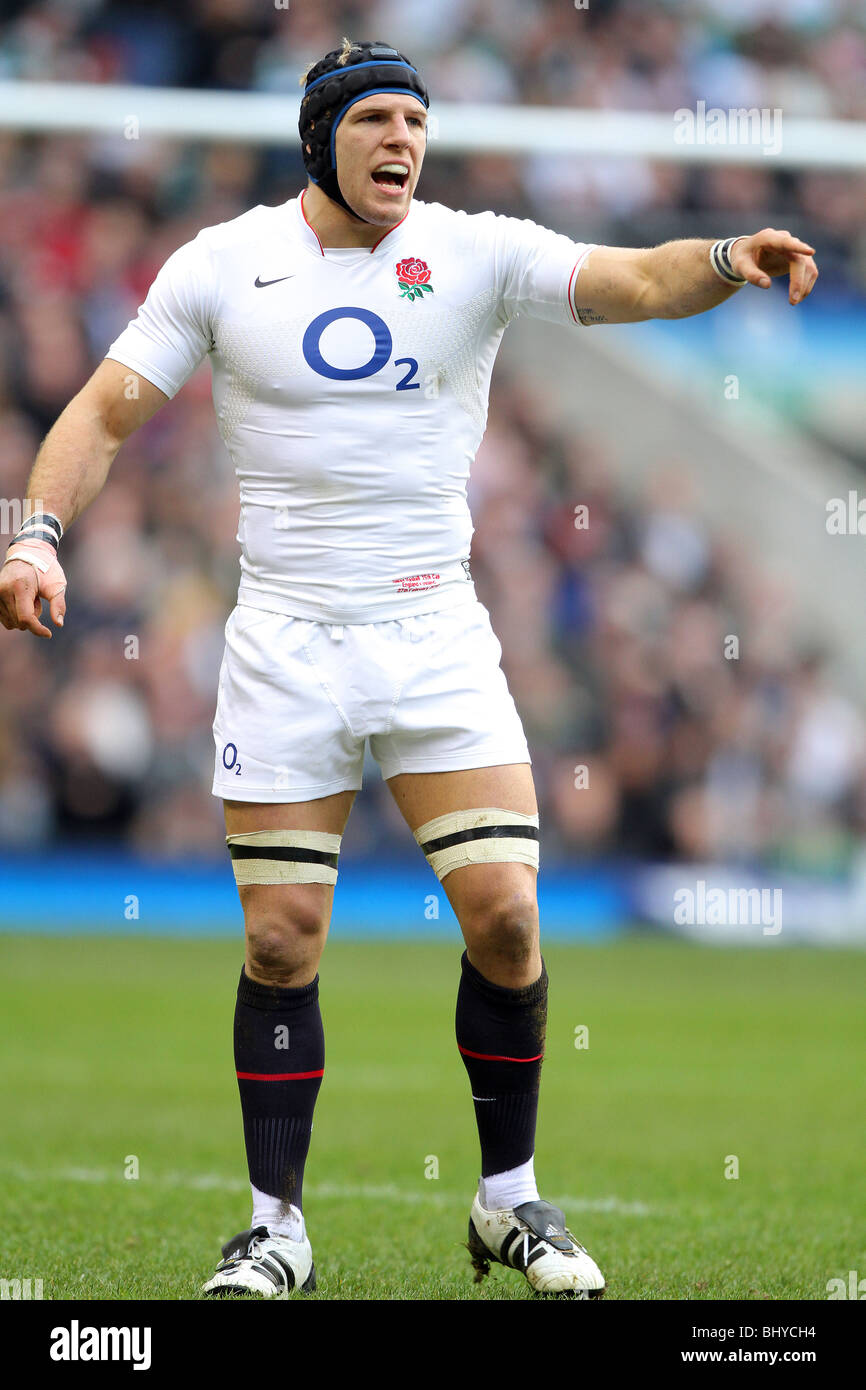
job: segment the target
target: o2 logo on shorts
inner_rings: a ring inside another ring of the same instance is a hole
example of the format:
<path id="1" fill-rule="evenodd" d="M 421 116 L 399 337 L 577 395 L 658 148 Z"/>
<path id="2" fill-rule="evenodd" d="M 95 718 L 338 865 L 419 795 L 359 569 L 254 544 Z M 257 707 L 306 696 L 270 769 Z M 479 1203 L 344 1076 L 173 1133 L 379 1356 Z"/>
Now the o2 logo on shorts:
<path id="1" fill-rule="evenodd" d="M 390 359 L 393 343 L 390 331 L 383 319 L 373 312 L 359 307 L 347 306 L 330 310 L 317 316 L 307 328 L 302 341 L 302 351 L 308 366 L 318 374 L 332 380 L 341 381 L 360 380 L 377 374 Z M 338 368 L 326 361 L 321 352 L 320 341 L 325 329 L 340 319 L 356 319 L 366 325 L 374 336 L 374 352 L 367 362 L 354 368 Z M 418 371 L 418 361 L 410 357 L 395 359 L 394 366 L 407 366 L 408 370 L 401 380 L 396 383 L 395 390 L 420 389 L 420 382 L 412 380 Z"/>
<path id="2" fill-rule="evenodd" d="M 235 743 L 229 742 L 224 747 L 222 755 L 222 761 L 224 768 L 228 771 L 234 770 L 236 776 L 241 776 L 241 764 L 238 758 L 238 751 Z"/>

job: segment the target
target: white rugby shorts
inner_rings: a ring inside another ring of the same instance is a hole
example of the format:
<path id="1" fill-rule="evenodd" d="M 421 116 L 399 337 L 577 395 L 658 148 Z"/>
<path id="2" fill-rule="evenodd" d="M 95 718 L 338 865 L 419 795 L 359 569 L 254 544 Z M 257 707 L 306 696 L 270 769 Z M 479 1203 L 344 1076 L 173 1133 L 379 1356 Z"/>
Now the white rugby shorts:
<path id="1" fill-rule="evenodd" d="M 485 607 L 478 599 L 454 608 L 385 621 L 339 626 L 238 605 L 228 619 L 214 724 L 215 756 L 214 796 L 231 800 L 274 803 L 306 801 L 361 787 L 366 738 L 385 779 L 404 772 L 419 773 L 531 762 L 524 731 L 500 664 L 502 651 Z"/>

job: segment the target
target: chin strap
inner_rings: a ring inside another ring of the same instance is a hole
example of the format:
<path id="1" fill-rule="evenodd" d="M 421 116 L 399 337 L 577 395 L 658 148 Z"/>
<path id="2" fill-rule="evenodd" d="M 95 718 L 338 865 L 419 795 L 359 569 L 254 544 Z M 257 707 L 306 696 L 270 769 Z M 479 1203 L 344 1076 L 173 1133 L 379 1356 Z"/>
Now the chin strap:
<path id="1" fill-rule="evenodd" d="M 323 179 L 314 182 L 330 199 L 342 207 L 355 218 L 368 225 L 374 225 L 354 210 L 346 201 L 339 186 L 336 170 L 332 169 Z"/>

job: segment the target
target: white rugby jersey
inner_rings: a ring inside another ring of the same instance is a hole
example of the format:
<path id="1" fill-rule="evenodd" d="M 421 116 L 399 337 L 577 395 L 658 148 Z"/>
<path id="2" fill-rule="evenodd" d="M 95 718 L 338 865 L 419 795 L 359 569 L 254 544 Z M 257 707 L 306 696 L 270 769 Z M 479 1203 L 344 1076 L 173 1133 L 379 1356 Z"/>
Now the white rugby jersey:
<path id="1" fill-rule="evenodd" d="M 470 467 L 486 427 L 490 377 L 501 337 L 510 320 L 522 312 L 561 324 L 578 324 L 572 301 L 575 278 L 592 247 L 531 222 L 488 212 L 473 215 L 414 199 L 405 217 L 370 249 L 325 249 L 304 216 L 303 194 L 278 207 L 260 205 L 229 222 L 206 228 L 167 259 L 134 319 L 111 345 L 106 356 L 133 369 L 173 398 L 204 358 L 211 358 L 213 398 L 219 427 L 240 481 L 241 604 L 328 623 L 372 622 L 459 605 L 476 597 L 468 565 L 473 528 L 466 496 Z"/>

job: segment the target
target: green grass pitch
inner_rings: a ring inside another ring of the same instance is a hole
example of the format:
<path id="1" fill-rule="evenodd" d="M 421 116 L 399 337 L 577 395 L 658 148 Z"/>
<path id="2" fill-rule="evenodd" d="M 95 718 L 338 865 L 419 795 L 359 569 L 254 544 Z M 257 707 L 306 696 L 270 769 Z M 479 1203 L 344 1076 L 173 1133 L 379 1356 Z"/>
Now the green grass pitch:
<path id="1" fill-rule="evenodd" d="M 608 1278 L 608 1299 L 827 1299 L 826 1281 L 866 1269 L 862 1214 L 866 1207 L 864 1021 L 866 954 L 801 948 L 722 951 L 630 935 L 612 944 L 545 948 L 552 991 L 536 1160 L 542 1195 L 564 1206 L 569 1224 Z M 218 1257 L 220 1243 L 248 1224 L 250 1211 L 230 1039 L 240 945 L 223 941 L 0 936 L 3 1137 L 0 1146 L 0 1276 L 42 1279 L 45 1299 L 193 1299 Z M 304 1206 L 323 1299 L 522 1299 L 533 1296 L 521 1275 L 500 1268 L 476 1286 L 463 1242 L 479 1165 L 469 1085 L 452 1036 L 460 944 L 333 941 L 324 956 L 321 990 L 328 1053 L 307 1171 Z"/>

